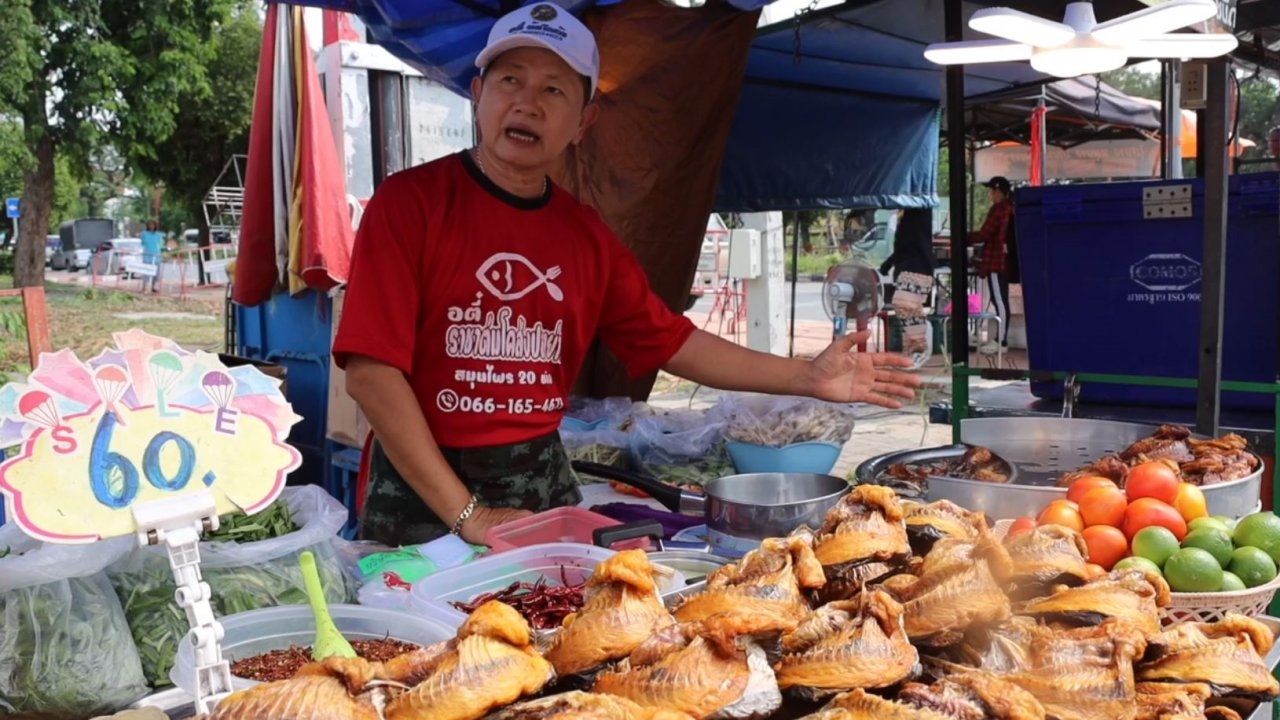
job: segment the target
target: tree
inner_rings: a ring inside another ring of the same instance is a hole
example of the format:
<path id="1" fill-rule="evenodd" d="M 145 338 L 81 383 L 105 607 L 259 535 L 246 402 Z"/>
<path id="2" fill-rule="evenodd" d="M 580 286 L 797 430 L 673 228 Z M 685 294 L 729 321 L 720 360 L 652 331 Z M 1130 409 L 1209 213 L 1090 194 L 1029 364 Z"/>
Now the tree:
<path id="1" fill-rule="evenodd" d="M 219 28 L 211 44 L 211 57 L 207 66 L 209 81 L 208 88 L 193 88 L 178 95 L 177 129 L 166 142 L 162 157 L 140 155 L 132 159 L 149 180 L 165 185 L 164 207 L 180 206 L 185 217 L 194 220 L 203 236 L 208 231 L 203 211 L 203 199 L 230 159 L 247 151 L 262 27 L 261 20 L 253 4 L 244 3 Z M 170 230 L 182 230 L 178 227 L 165 226 Z"/>
<path id="2" fill-rule="evenodd" d="M 1130 96 L 1160 101 L 1162 97 L 1161 87 L 1162 75 L 1157 72 L 1153 73 L 1136 67 L 1126 67 L 1121 69 L 1101 74 L 1102 82 L 1113 87 Z"/>
<path id="3" fill-rule="evenodd" d="M 105 136 L 124 157 L 160 156 L 157 146 L 175 131 L 179 95 L 207 86 L 205 66 L 211 32 L 227 15 L 235 0 L 204 0 L 200 2 L 172 2 L 168 0 L 3 0 L 0 9 L 0 111 L 10 110 L 23 121 L 25 145 L 32 158 L 22 180 L 24 205 L 14 282 L 19 287 L 43 283 L 43 238 L 49 229 L 57 188 L 56 152 L 65 154 L 71 169 L 84 169 Z"/>

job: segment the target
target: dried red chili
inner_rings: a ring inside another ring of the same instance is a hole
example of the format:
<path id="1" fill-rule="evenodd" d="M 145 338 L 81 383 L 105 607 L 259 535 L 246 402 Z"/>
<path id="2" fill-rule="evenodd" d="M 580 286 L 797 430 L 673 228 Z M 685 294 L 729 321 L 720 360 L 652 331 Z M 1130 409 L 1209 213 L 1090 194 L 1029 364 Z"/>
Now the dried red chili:
<path id="1" fill-rule="evenodd" d="M 304 665 L 312 662 L 311 647 L 290 646 L 289 648 L 274 650 L 231 662 L 231 672 L 234 676 L 260 682 L 271 682 L 292 679 Z M 404 654 L 419 649 L 418 645 L 389 638 L 372 640 L 355 640 L 349 641 L 358 656 L 371 662 L 385 662 Z"/>
<path id="2" fill-rule="evenodd" d="M 562 586 L 546 585 L 546 578 L 541 578 L 535 583 L 517 581 L 501 590 L 482 594 L 467 602 L 451 602 L 452 607 L 469 614 L 485 603 L 496 599 L 513 607 L 536 629 L 550 629 L 559 627 L 567 616 L 581 609 L 584 603 L 584 583 L 569 584 L 563 565 L 561 571 Z"/>

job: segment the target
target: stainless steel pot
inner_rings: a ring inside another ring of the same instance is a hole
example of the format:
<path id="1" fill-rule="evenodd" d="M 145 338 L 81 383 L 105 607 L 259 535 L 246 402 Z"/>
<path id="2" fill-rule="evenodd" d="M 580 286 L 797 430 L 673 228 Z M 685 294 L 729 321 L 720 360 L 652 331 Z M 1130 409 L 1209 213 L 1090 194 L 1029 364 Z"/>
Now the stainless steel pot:
<path id="1" fill-rule="evenodd" d="M 691 493 L 641 474 L 603 465 L 578 461 L 571 464 L 577 473 L 618 481 L 643 491 L 674 512 L 703 517 L 707 523 L 708 540 L 714 553 L 727 557 L 740 557 L 758 546 L 764 538 L 785 536 L 801 525 L 819 528 L 827 513 L 850 489 L 847 481 L 831 475 L 800 473 L 757 473 L 726 476 L 702 484 L 703 494 Z"/>
<path id="2" fill-rule="evenodd" d="M 1159 428 L 1154 425 L 1072 418 L 1039 417 L 968 418 L 961 423 L 961 436 L 964 443 L 985 447 L 1012 463 L 1019 473 L 1018 483 L 1041 486 L 1046 490 L 1057 490 L 1060 496 L 1065 495 L 1065 489 L 1051 488 L 1064 473 L 1074 471 L 1107 455 L 1121 452 L 1135 442 L 1154 434 Z M 1263 465 L 1260 458 L 1257 471 L 1242 479 L 1202 487 L 1210 515 L 1240 517 L 1259 510 Z M 1202 435 L 1191 435 L 1198 439 L 1207 439 Z"/>
<path id="3" fill-rule="evenodd" d="M 969 510 L 984 512 L 990 520 L 1036 515 L 1043 506 L 1053 499 L 1065 496 L 1065 489 L 1017 484 L 1019 477 L 1018 468 L 1011 463 L 1010 483 L 994 483 L 947 476 L 930 476 L 927 481 L 927 500 L 931 502 L 945 499 Z M 855 476 L 860 484 L 873 482 L 895 464 L 918 464 L 960 459 L 970 448 L 967 444 L 902 451 L 874 457 L 860 464 L 855 471 Z"/>

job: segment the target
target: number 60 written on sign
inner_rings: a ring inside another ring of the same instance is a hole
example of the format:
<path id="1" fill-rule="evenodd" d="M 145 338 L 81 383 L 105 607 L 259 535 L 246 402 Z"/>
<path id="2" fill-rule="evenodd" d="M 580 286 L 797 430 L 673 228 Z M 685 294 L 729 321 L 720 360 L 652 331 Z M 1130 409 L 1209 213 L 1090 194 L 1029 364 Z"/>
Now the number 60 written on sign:
<path id="1" fill-rule="evenodd" d="M 140 473 L 135 463 L 123 455 L 110 449 L 112 436 L 119 421 L 114 412 L 107 411 L 99 422 L 93 438 L 89 458 L 89 479 L 95 499 L 104 506 L 116 509 L 128 507 L 136 498 L 139 491 Z M 147 445 L 143 457 L 141 474 L 150 485 L 161 491 L 176 492 L 186 488 L 195 468 L 195 448 L 187 439 L 171 431 L 161 431 L 155 435 Z M 171 443 L 179 453 L 179 468 L 171 475 L 166 474 L 160 463 L 162 450 Z M 206 478 L 206 485 L 212 484 L 213 476 L 211 472 Z M 112 482 L 113 475 L 118 478 L 118 482 Z"/>

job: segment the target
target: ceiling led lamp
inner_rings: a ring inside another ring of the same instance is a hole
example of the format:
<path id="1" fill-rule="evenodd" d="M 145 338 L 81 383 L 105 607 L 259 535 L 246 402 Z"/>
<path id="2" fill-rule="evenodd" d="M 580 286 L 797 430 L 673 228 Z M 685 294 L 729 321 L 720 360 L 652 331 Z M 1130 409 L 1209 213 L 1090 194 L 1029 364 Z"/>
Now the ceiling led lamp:
<path id="1" fill-rule="evenodd" d="M 1190 34 L 1172 32 L 1211 19 L 1217 14 L 1217 0 L 1167 0 L 1162 3 L 1101 24 L 1097 23 L 1091 1 L 1075 1 L 1067 4 L 1063 22 L 1056 22 L 1006 7 L 985 8 L 974 13 L 969 23 L 971 29 L 1000 39 L 930 44 L 924 52 L 926 59 L 940 65 L 993 63 L 1027 61 L 1039 72 L 1058 77 L 1072 77 L 1103 72 L 1123 67 L 1130 58 L 1211 58 L 1226 54 L 1237 48 L 1238 40 L 1229 33 Z"/>

